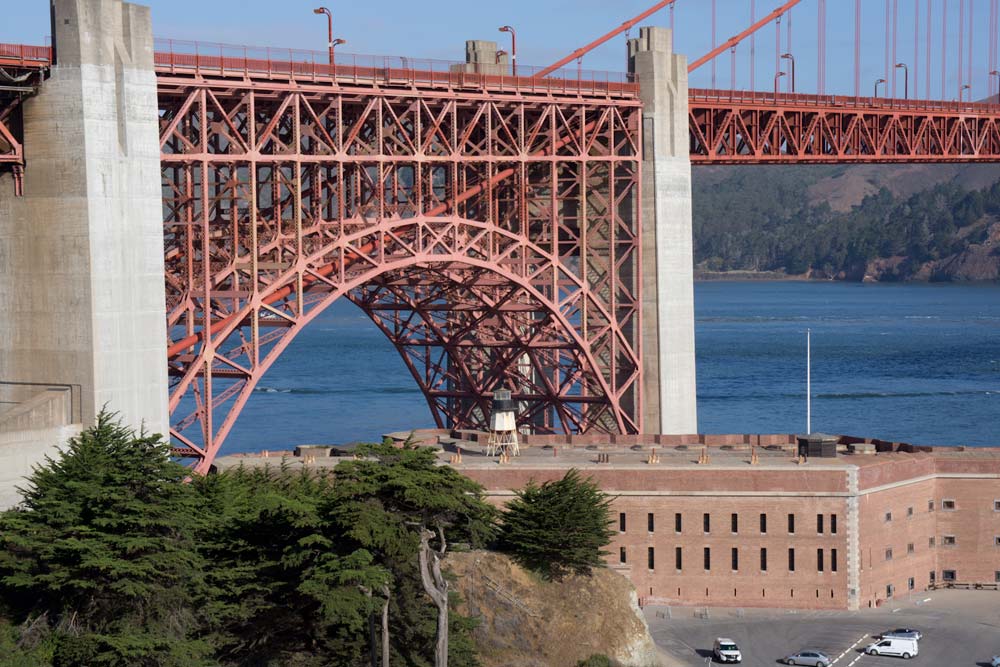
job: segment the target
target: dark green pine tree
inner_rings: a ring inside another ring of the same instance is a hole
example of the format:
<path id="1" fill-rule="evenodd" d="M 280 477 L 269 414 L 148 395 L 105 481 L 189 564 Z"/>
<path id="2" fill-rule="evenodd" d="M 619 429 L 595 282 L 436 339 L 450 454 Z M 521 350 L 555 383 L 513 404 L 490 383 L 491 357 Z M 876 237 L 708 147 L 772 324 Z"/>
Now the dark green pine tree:
<path id="1" fill-rule="evenodd" d="M 0 514 L 0 597 L 6 602 L 6 613 L 16 622 L 42 619 L 53 628 L 54 665 L 123 666 L 186 666 L 207 664 L 208 644 L 193 638 L 199 621 L 194 610 L 201 592 L 204 563 L 193 545 L 192 525 L 201 511 L 189 486 L 182 483 L 189 472 L 169 459 L 169 446 L 157 435 L 138 433 L 120 424 L 113 414 L 101 413 L 93 426 L 71 440 L 58 458 L 49 458 L 31 474 L 19 508 Z"/>
<path id="2" fill-rule="evenodd" d="M 605 546 L 609 544 L 612 536 L 610 509 L 612 498 L 603 493 L 592 479 L 581 477 L 577 470 L 571 468 L 562 479 L 538 485 L 532 481 L 507 506 L 507 511 L 502 514 L 500 532 L 500 548 L 524 566 L 539 573 L 546 579 L 560 579 L 569 573 L 590 574 L 591 568 L 604 567 Z"/>

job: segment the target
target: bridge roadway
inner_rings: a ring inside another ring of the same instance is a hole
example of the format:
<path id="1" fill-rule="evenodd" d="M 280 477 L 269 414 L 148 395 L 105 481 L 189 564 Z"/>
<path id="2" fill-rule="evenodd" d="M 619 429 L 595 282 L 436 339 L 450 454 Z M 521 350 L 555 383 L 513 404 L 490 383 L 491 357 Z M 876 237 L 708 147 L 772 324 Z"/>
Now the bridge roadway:
<path id="1" fill-rule="evenodd" d="M 689 92 L 690 147 L 692 164 L 829 163 L 992 162 L 1000 159 L 1000 104 L 721 90 L 691 88 Z M 543 79 L 532 77 L 532 68 L 520 66 L 521 76 L 456 70 L 455 63 L 394 57 L 339 55 L 336 67 L 317 61 L 315 52 L 157 40 L 156 73 L 167 86 L 180 79 L 270 81 L 294 86 L 335 82 L 339 88 L 419 89 L 533 96 L 551 94 L 626 100 L 638 98 L 638 86 L 623 73 L 587 72 L 581 79 L 562 71 Z M 0 67 L 13 72 L 46 69 L 51 62 L 51 48 L 0 43 Z M 23 154 L 14 132 L 3 123 L 14 109 L 11 98 L 0 109 L 0 163 L 23 164 Z"/>

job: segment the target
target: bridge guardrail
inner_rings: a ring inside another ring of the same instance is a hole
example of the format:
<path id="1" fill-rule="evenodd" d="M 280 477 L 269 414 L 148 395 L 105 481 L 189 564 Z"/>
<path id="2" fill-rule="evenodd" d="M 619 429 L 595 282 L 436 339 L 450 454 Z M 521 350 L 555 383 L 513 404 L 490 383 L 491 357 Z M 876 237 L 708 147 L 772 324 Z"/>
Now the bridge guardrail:
<path id="1" fill-rule="evenodd" d="M 230 45 L 167 39 L 155 39 L 155 63 L 158 68 L 179 74 L 193 73 L 209 76 L 231 76 L 308 79 L 319 82 L 334 79 L 339 83 L 374 84 L 378 85 L 477 88 L 505 91 L 637 97 L 638 87 L 627 73 L 574 69 L 559 70 L 541 78 L 533 76 L 543 68 L 518 65 L 516 76 L 510 72 L 510 65 L 488 64 L 470 66 L 463 62 L 412 58 L 401 56 L 379 56 L 337 53 L 334 64 L 330 64 L 328 52 L 294 49 Z M 466 71 L 476 66 L 486 71 Z"/>
<path id="2" fill-rule="evenodd" d="M 746 91 L 715 89 L 689 88 L 689 100 L 693 103 L 744 104 L 786 108 L 809 107 L 859 109 L 909 111 L 925 114 L 937 111 L 951 114 L 957 112 L 995 115 L 1000 113 L 1000 104 L 980 102 L 966 102 L 913 99 L 861 97 L 834 95 L 820 95 L 796 93 L 775 93 L 767 91 Z"/>

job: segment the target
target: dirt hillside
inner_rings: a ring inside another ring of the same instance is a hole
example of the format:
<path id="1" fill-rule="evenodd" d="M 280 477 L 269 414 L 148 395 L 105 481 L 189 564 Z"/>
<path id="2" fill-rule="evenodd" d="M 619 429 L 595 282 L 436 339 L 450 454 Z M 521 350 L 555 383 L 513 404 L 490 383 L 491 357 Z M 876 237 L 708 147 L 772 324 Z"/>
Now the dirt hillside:
<path id="1" fill-rule="evenodd" d="M 505 556 L 490 552 L 451 553 L 446 566 L 456 577 L 455 585 L 464 600 L 462 612 L 479 618 L 480 624 L 474 633 L 484 667 L 571 667 L 593 654 L 603 654 L 625 667 L 659 667 L 662 663 L 638 605 L 636 593 L 630 582 L 618 573 L 605 569 L 595 571 L 592 577 L 571 577 L 559 583 L 543 581 L 518 566 Z"/>

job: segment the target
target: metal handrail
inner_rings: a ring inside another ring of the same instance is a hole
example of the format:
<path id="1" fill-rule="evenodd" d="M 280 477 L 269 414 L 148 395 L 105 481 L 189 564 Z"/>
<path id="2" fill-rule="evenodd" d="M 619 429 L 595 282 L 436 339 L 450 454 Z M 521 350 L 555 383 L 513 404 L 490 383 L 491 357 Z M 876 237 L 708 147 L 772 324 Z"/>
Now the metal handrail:
<path id="1" fill-rule="evenodd" d="M 0 380 L 0 385 L 11 386 L 21 386 L 44 387 L 48 390 L 68 390 L 70 393 L 70 402 L 67 415 L 69 423 L 83 423 L 82 404 L 82 385 L 75 383 L 46 383 L 40 382 L 6 381 Z M 79 416 L 79 421 L 73 422 L 74 413 Z M 75 388 L 80 399 L 74 398 L 74 387 Z"/>

